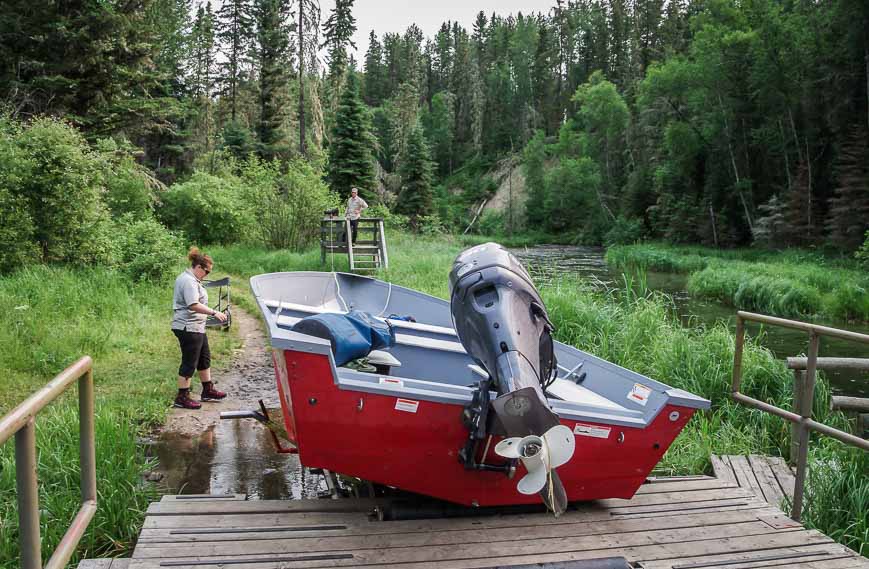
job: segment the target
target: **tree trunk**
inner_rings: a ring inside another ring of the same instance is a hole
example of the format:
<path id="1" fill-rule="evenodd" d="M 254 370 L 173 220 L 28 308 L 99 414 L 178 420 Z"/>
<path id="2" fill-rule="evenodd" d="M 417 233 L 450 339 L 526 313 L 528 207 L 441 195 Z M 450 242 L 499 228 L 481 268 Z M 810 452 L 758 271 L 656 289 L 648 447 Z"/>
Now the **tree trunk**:
<path id="1" fill-rule="evenodd" d="M 306 156 L 305 104 L 304 91 L 305 91 L 304 78 L 304 37 L 303 26 L 304 0 L 302 0 L 299 5 L 298 33 L 299 41 L 299 122 L 300 133 L 299 148 L 302 156 Z"/>

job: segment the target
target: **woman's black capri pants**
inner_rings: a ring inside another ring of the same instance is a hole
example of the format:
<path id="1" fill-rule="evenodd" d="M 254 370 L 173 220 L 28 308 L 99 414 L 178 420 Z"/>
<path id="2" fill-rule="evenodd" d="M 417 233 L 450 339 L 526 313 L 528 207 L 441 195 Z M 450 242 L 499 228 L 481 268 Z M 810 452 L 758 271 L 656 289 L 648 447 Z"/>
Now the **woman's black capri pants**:
<path id="1" fill-rule="evenodd" d="M 182 359 L 178 374 L 179 376 L 188 378 L 193 376 L 195 370 L 204 370 L 210 368 L 211 358 L 207 335 L 204 333 L 173 329 L 173 333 L 175 334 L 179 341 L 182 354 Z"/>

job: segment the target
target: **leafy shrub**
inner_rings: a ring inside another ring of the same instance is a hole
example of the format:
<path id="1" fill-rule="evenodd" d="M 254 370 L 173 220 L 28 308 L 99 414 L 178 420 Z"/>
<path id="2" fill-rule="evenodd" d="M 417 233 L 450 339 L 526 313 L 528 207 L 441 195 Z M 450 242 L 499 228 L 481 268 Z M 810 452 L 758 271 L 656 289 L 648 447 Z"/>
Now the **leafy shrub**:
<path id="1" fill-rule="evenodd" d="M 446 233 L 446 229 L 440 219 L 435 213 L 431 215 L 421 216 L 417 217 L 416 225 L 418 234 L 419 233 L 426 236 L 438 236 Z"/>
<path id="2" fill-rule="evenodd" d="M 620 215 L 613 223 L 610 229 L 604 234 L 603 241 L 606 246 L 629 244 L 634 243 L 642 239 L 644 232 L 642 221 L 638 219 L 629 219 Z"/>
<path id="3" fill-rule="evenodd" d="M 242 168 L 242 174 L 247 202 L 253 205 L 258 223 L 259 237 L 265 246 L 270 248 L 300 251 L 315 241 L 319 236 L 320 221 L 325 210 L 337 206 L 338 198 L 323 181 L 322 174 L 307 161 L 298 159 L 287 162 L 283 174 L 277 161 L 267 163 L 251 157 Z"/>
<path id="4" fill-rule="evenodd" d="M 383 219 L 385 226 L 395 230 L 408 231 L 410 226 L 408 217 L 400 214 L 394 213 L 384 204 L 378 204 L 373 206 L 366 211 L 366 215 L 370 217 L 378 217 Z"/>
<path id="5" fill-rule="evenodd" d="M 97 144 L 97 149 L 103 158 L 105 187 L 104 201 L 114 217 L 120 217 L 129 212 L 139 216 L 151 215 L 156 198 L 155 192 L 162 189 L 162 185 L 143 167 L 136 163 L 129 146 L 122 147 L 115 141 L 111 139 L 102 139 Z"/>
<path id="6" fill-rule="evenodd" d="M 503 234 L 505 229 L 505 222 L 503 213 L 491 211 L 487 211 L 482 214 L 475 227 L 475 232 L 483 235 L 498 236 Z"/>
<path id="7" fill-rule="evenodd" d="M 163 280 L 176 269 L 178 259 L 184 254 L 181 240 L 152 217 L 139 218 L 131 213 L 119 219 L 116 224 L 117 239 L 116 244 L 117 264 L 131 279 L 139 281 L 150 280 Z"/>
<path id="8" fill-rule="evenodd" d="M 172 185 L 163 196 L 163 206 L 160 211 L 160 216 L 169 227 L 183 231 L 191 241 L 202 243 L 235 243 L 256 234 L 256 224 L 250 203 L 245 201 L 245 191 L 239 179 L 234 177 L 221 178 L 198 171 L 186 182 Z"/>
<path id="9" fill-rule="evenodd" d="M 857 251 L 855 255 L 858 260 L 867 268 L 869 268 L 869 231 L 867 231 L 865 241 L 861 248 Z"/>
<path id="10" fill-rule="evenodd" d="M 3 150 L 0 160 L 0 181 L 6 190 L 0 200 L 4 215 L 0 223 L 0 233 L 4 233 L 3 243 L 18 238 L 2 256 L 7 269 L 31 260 L 55 261 L 76 264 L 106 263 L 111 260 L 111 245 L 109 217 L 101 198 L 103 180 L 100 156 L 90 149 L 82 136 L 71 126 L 59 120 L 42 117 L 22 126 L 3 117 L 0 121 L 0 146 Z"/>

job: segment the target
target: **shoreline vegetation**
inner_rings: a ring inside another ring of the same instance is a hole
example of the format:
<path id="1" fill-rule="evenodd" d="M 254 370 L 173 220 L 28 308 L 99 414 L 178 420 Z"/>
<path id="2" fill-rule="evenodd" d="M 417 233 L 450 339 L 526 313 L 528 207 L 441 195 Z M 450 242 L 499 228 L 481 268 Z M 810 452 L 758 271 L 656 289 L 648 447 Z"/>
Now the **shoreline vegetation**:
<path id="1" fill-rule="evenodd" d="M 122 555 L 131 550 L 148 502 L 159 494 L 157 488 L 143 479 L 143 473 L 153 467 L 137 440 L 165 419 L 174 382 L 177 349 L 167 327 L 171 288 L 169 281 L 132 282 L 118 269 L 31 266 L 0 278 L 0 309 L 9 323 L 0 329 L 0 362 L 7 371 L 0 383 L 0 412 L 6 412 L 82 354 L 91 354 L 95 359 L 99 510 L 79 549 L 79 557 Z M 759 453 L 778 455 L 788 452 L 789 426 L 779 419 L 735 404 L 727 395 L 733 354 L 733 335 L 724 324 L 701 329 L 685 329 L 673 317 L 668 296 L 641 290 L 593 291 L 576 280 L 563 280 L 540 288 L 557 330 L 557 339 L 634 370 L 712 399 L 712 411 L 697 414 L 660 463 L 658 472 L 677 475 L 710 472 L 709 455 Z M 869 456 L 821 437 L 811 447 L 806 523 L 864 555 L 869 549 Z M 69 394 L 40 414 L 37 428 L 45 552 L 54 548 L 78 506 L 77 411 Z M 390 231 L 391 268 L 377 277 L 441 297 L 448 296 L 447 272 L 457 252 L 479 239 L 444 236 L 433 238 Z M 233 275 L 234 297 L 242 308 L 254 310 L 245 280 L 254 274 L 284 270 L 331 270 L 330 258 L 323 267 L 316 246 L 299 253 L 254 246 L 231 245 L 208 247 L 221 273 Z M 750 341 L 745 352 L 745 385 L 749 395 L 788 408 L 790 404 L 790 374 L 767 350 Z M 0 448 L 0 559 L 15 559 L 17 546 L 13 456 L 11 444 Z M 845 416 L 829 411 L 829 385 L 821 378 L 816 397 L 817 419 L 847 429 Z M 214 333 L 220 362 L 238 345 L 235 334 Z M 334 257 L 334 270 L 347 270 L 346 256 Z M 0 568 L 15 566 L 3 561 Z"/>
<path id="2" fill-rule="evenodd" d="M 855 260 L 840 258 L 831 259 L 806 250 L 787 250 L 779 252 L 763 250 L 721 250 L 703 247 L 656 244 L 615 245 L 607 250 L 606 261 L 611 267 L 621 270 L 637 269 L 662 272 L 688 274 L 687 290 L 692 296 L 716 300 L 739 309 L 768 313 L 782 317 L 809 318 L 829 318 L 847 321 L 869 321 L 869 273 L 859 269 Z"/>

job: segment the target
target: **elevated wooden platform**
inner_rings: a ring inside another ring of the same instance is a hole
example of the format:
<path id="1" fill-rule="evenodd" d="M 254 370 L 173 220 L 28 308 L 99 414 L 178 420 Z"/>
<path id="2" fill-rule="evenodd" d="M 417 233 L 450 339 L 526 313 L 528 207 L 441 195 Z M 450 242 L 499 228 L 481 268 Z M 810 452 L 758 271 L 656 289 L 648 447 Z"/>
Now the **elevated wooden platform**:
<path id="1" fill-rule="evenodd" d="M 347 238 L 352 233 L 349 220 L 336 217 L 326 217 L 321 220 L 321 262 L 325 264 L 327 256 L 337 254 L 347 254 L 351 271 L 373 271 L 381 268 L 388 269 L 388 256 L 383 218 L 362 218 L 358 219 L 357 238 L 355 242 Z"/>
<path id="2" fill-rule="evenodd" d="M 747 490 L 751 491 L 754 495 L 772 505 L 786 511 L 785 504 L 792 501 L 794 492 L 795 478 L 793 471 L 781 457 L 773 457 L 757 455 L 712 455 L 711 460 L 715 476 Z"/>
<path id="3" fill-rule="evenodd" d="M 557 519 L 548 513 L 391 522 L 372 521 L 368 514 L 374 503 L 362 500 L 245 501 L 239 495 L 183 497 L 169 497 L 151 505 L 129 569 L 228 567 L 235 569 L 282 569 L 325 567 L 352 567 L 422 569 L 484 568 L 538 563 L 565 568 L 577 560 L 622 556 L 639 569 L 744 569 L 764 567 L 793 567 L 801 569 L 869 568 L 869 561 L 818 532 L 803 528 L 749 490 L 726 480 L 707 477 L 652 478 L 632 500 L 611 499 L 581 505 Z"/>

